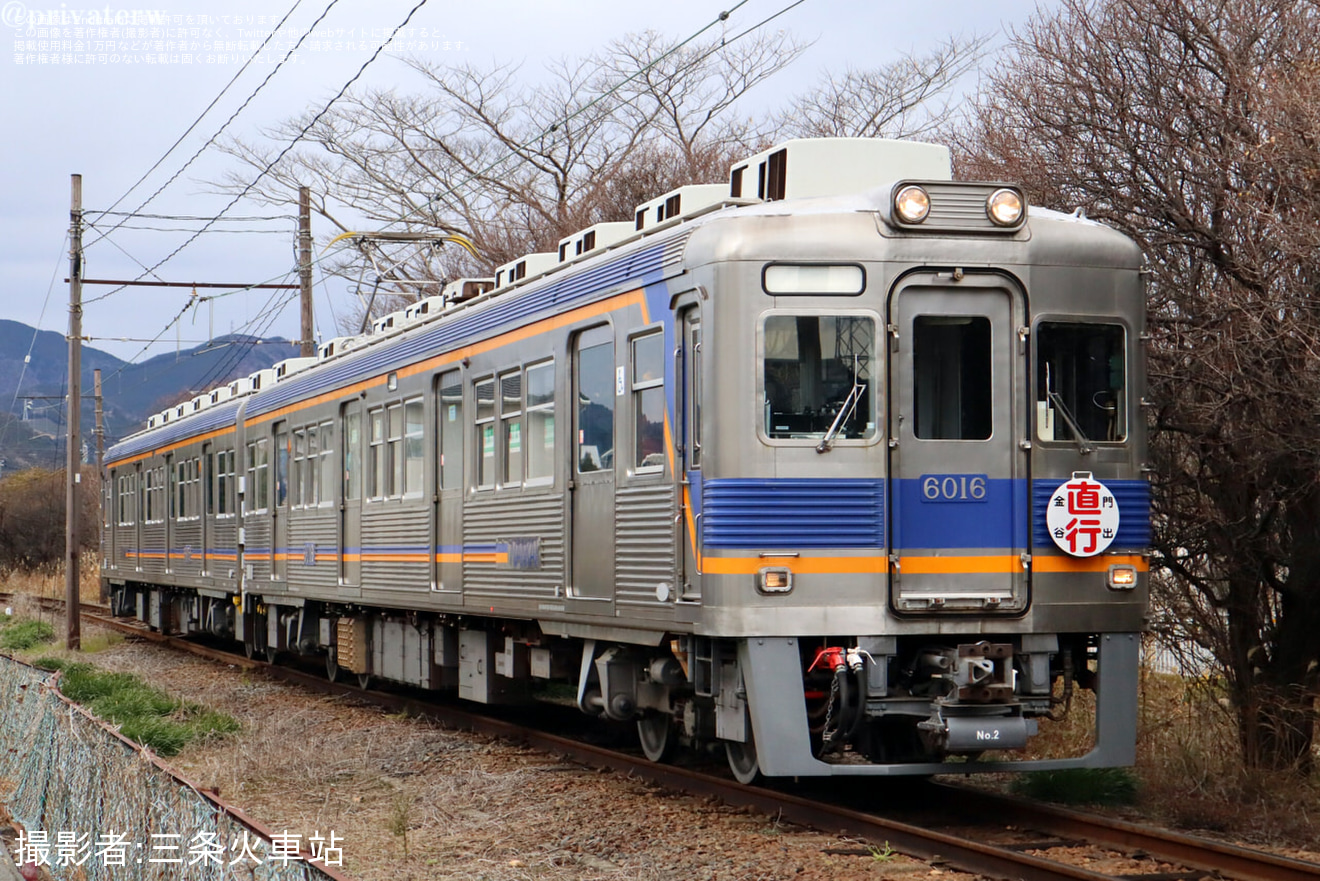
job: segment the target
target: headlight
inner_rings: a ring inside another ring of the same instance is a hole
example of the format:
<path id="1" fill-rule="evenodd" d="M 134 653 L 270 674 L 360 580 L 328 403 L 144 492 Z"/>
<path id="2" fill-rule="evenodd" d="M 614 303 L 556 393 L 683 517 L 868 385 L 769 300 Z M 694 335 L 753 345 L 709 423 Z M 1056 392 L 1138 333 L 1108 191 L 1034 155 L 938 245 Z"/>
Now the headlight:
<path id="1" fill-rule="evenodd" d="M 904 223 L 913 224 L 921 223 L 928 215 L 930 210 L 930 199 L 928 194 L 922 187 L 915 185 L 909 185 L 901 188 L 894 197 L 894 209 L 899 219 Z"/>
<path id="2" fill-rule="evenodd" d="M 999 189 L 990 195 L 987 200 L 986 207 L 987 214 L 993 223 L 1000 226 L 1007 227 L 1017 224 L 1023 216 L 1023 201 L 1021 195 L 1013 189 Z"/>

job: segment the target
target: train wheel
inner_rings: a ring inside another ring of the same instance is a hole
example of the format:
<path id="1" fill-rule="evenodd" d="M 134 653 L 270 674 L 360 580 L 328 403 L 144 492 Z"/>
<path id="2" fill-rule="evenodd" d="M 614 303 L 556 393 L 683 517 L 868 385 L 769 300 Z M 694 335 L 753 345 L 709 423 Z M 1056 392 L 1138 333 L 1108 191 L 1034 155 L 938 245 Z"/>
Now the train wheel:
<path id="1" fill-rule="evenodd" d="M 648 713 L 637 720 L 637 729 L 640 743 L 644 754 L 651 761 L 657 763 L 668 762 L 673 756 L 678 740 L 677 729 L 670 715 L 662 713 Z"/>
<path id="2" fill-rule="evenodd" d="M 279 652 L 275 647 L 267 646 L 264 652 L 266 661 L 272 665 L 276 664 Z"/>
<path id="3" fill-rule="evenodd" d="M 367 673 L 359 673 L 357 679 L 359 687 L 364 691 L 370 688 L 372 680 L 371 674 Z"/>
<path id="4" fill-rule="evenodd" d="M 745 784 L 751 784 L 757 779 L 760 773 L 756 749 L 749 729 L 747 742 L 743 743 L 732 741 L 725 741 L 726 754 L 730 768 L 738 782 Z"/>
<path id="5" fill-rule="evenodd" d="M 246 638 L 243 643 L 243 648 L 245 656 L 250 660 L 254 658 L 258 651 L 255 641 Z"/>
<path id="6" fill-rule="evenodd" d="M 340 670 L 337 657 L 337 647 L 331 646 L 327 649 L 326 660 L 326 673 L 328 681 L 335 682 L 340 678 Z"/>

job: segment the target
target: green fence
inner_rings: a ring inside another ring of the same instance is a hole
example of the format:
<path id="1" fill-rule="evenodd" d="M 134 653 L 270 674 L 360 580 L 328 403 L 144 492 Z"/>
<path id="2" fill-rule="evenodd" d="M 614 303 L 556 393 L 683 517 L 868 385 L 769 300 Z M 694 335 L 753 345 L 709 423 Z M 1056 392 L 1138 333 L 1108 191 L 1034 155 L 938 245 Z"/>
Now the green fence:
<path id="1" fill-rule="evenodd" d="M 42 862 L 58 881 L 105 881 L 186 879 L 202 881 L 320 881 L 347 877 L 321 865 L 338 863 L 337 842 L 308 841 L 269 832 L 169 772 L 154 756 L 119 737 L 114 731 L 61 697 L 50 674 L 0 656 L 0 801 L 26 830 L 24 859 Z"/>

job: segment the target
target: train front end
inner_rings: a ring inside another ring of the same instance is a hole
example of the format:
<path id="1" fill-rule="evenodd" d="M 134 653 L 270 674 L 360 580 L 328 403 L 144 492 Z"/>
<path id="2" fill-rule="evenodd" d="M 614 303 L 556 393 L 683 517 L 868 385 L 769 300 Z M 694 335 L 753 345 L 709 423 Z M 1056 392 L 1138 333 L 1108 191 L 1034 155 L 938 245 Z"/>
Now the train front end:
<path id="1" fill-rule="evenodd" d="M 1144 303 L 1139 251 L 1126 237 L 1081 217 L 1026 207 L 1023 191 L 1011 185 L 955 182 L 921 168 L 864 194 L 764 202 L 703 226 L 688 243 L 686 258 L 700 284 L 689 308 L 705 335 L 680 398 L 689 588 L 702 602 L 694 639 L 715 705 L 716 727 L 738 775 L 899 774 L 1126 765 L 1134 759 L 1137 672 L 1147 597 L 1149 506 L 1141 400 Z M 1095 692 L 1093 735 L 1067 754 L 1041 758 L 1032 751 L 1040 722 L 1081 711 L 1083 690 Z M 698 384 L 701 415 L 694 428 L 691 390 Z"/>

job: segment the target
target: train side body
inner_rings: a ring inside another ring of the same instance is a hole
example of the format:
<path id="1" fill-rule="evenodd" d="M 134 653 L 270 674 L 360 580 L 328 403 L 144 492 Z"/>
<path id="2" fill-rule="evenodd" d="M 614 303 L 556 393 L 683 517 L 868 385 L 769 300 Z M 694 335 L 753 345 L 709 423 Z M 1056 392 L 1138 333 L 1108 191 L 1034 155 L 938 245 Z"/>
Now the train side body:
<path id="1" fill-rule="evenodd" d="M 662 228 L 350 348 L 312 368 L 124 440 L 107 454 L 103 577 L 117 609 L 170 632 L 230 635 L 253 652 L 324 654 L 329 672 L 388 678 L 487 702 L 525 699 L 556 678 L 574 684 L 583 710 L 638 724 L 647 753 L 661 759 L 675 742 L 724 743 L 737 776 L 934 773 L 956 757 L 958 770 L 1118 765 L 1133 760 L 1138 644 L 1147 604 L 1148 497 L 1142 412 L 1144 304 L 1139 252 L 1129 240 L 1088 220 L 1038 209 L 1009 229 L 988 224 L 980 208 L 1001 186 L 927 181 L 932 213 L 925 227 L 894 219 L 896 183 L 850 195 L 731 205 Z M 1099 691 L 1095 748 L 1073 757 L 1005 763 L 1029 742 L 1040 718 L 1060 712 L 1075 685 Z"/>

